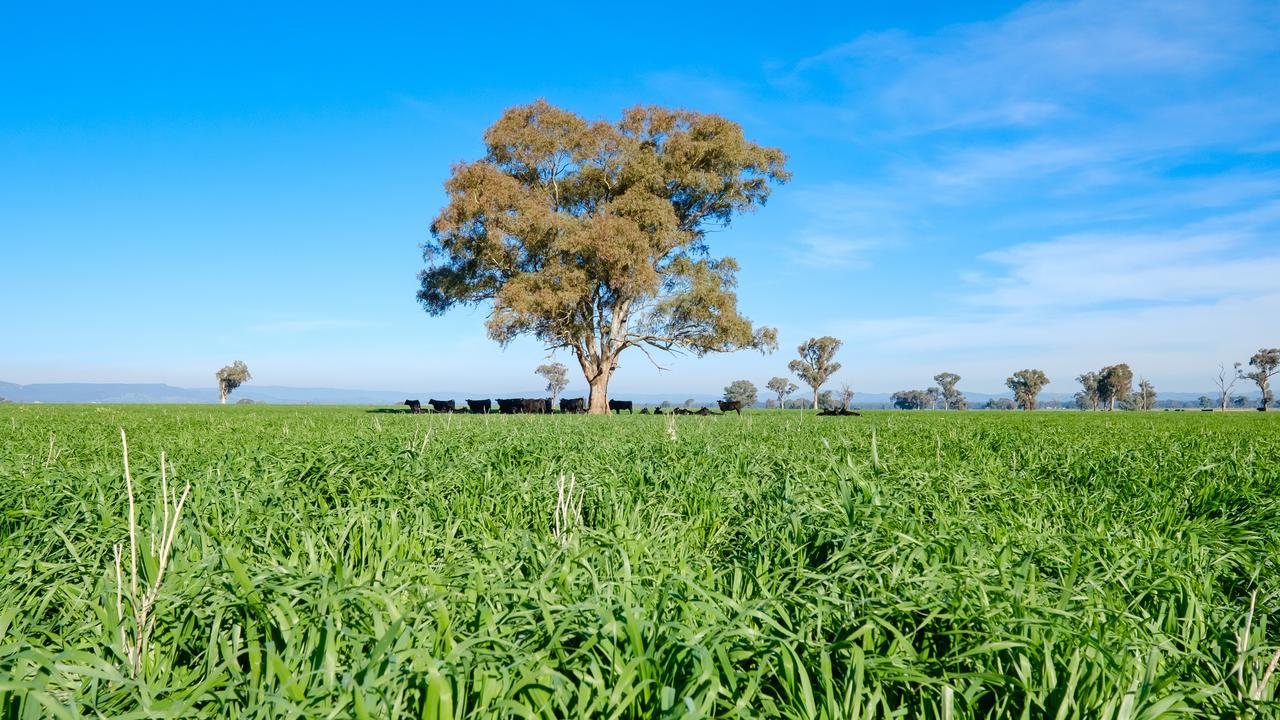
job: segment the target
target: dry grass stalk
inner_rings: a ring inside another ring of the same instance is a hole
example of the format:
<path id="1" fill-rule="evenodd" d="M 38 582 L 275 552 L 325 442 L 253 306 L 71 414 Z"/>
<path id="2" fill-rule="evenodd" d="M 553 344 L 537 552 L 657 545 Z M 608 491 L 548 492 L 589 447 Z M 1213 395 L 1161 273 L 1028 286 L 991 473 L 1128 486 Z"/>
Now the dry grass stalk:
<path id="1" fill-rule="evenodd" d="M 121 428 L 122 449 L 129 515 L 128 520 L 129 548 L 129 581 L 127 595 L 125 591 L 122 545 L 118 543 L 114 545 L 117 621 L 120 645 L 126 655 L 131 673 L 136 677 L 141 671 L 142 659 L 147 654 L 155 624 L 154 608 L 169 562 L 184 506 L 190 490 L 190 482 L 186 483 L 182 495 L 178 496 L 176 489 L 170 494 L 167 478 L 168 472 L 166 455 L 161 452 L 161 477 L 162 523 L 158 543 L 153 529 L 148 550 L 156 560 L 156 573 L 149 583 L 139 577 L 136 505 L 128 455 L 127 436 Z M 132 627 L 126 627 L 125 605 L 127 601 L 131 615 Z"/>
<path id="2" fill-rule="evenodd" d="M 561 474 L 558 479 L 557 486 L 557 500 L 553 516 L 553 535 L 562 545 L 566 545 L 572 541 L 573 530 L 582 524 L 582 505 L 583 499 L 581 491 L 576 488 L 576 478 L 570 474 L 567 484 L 565 475 Z"/>

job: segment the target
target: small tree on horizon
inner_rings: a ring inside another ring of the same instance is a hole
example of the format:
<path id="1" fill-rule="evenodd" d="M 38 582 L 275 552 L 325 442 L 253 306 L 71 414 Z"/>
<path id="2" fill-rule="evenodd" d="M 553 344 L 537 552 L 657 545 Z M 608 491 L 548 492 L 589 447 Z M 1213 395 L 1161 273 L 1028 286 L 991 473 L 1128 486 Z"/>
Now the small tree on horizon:
<path id="1" fill-rule="evenodd" d="M 1220 364 L 1220 370 L 1216 379 L 1215 383 L 1219 391 L 1219 406 L 1221 410 L 1227 410 L 1229 404 L 1231 392 L 1235 384 L 1240 377 L 1238 372 L 1231 372 L 1227 371 L 1224 364 Z M 1234 367 L 1238 368 L 1239 364 Z"/>
<path id="2" fill-rule="evenodd" d="M 938 384 L 945 409 L 964 410 L 968 408 L 967 397 L 955 387 L 962 378 L 958 374 L 947 372 L 941 372 L 933 378 Z"/>
<path id="3" fill-rule="evenodd" d="M 735 380 L 724 388 L 724 400 L 732 402 L 740 402 L 744 408 L 748 407 L 752 407 L 758 402 L 758 391 L 756 386 L 748 380 Z"/>
<path id="4" fill-rule="evenodd" d="M 1024 369 L 1016 372 L 1006 380 L 1006 384 L 1013 392 L 1018 406 L 1025 410 L 1032 411 L 1036 409 L 1037 396 L 1045 385 L 1051 383 L 1044 372 L 1038 369 Z"/>
<path id="5" fill-rule="evenodd" d="M 1274 395 L 1270 385 L 1270 378 L 1280 372 L 1280 348 L 1262 348 L 1250 358 L 1248 365 L 1257 369 L 1247 373 L 1242 370 L 1238 370 L 1240 379 L 1252 380 L 1258 385 L 1261 395 L 1260 409 L 1265 411 L 1271 404 L 1274 399 Z"/>
<path id="6" fill-rule="evenodd" d="M 229 394 L 240 386 L 252 379 L 250 372 L 245 363 L 237 359 L 232 364 L 225 366 L 214 374 L 218 382 L 221 404 L 225 404 Z"/>
<path id="7" fill-rule="evenodd" d="M 796 391 L 800 387 L 788 379 L 783 377 L 772 377 L 766 385 L 767 389 L 774 393 L 777 397 L 778 405 L 779 409 L 785 409 L 786 405 L 787 397 Z"/>
<path id="8" fill-rule="evenodd" d="M 536 368 L 535 373 L 547 380 L 546 391 L 550 393 L 553 407 L 555 406 L 558 396 L 568 386 L 567 368 L 559 362 L 540 365 Z"/>
<path id="9" fill-rule="evenodd" d="M 1082 391 L 1077 394 L 1076 400 L 1081 409 L 1097 410 L 1100 406 L 1101 400 L 1099 389 L 1100 375 L 1096 372 L 1090 371 L 1080 375 L 1076 379 L 1082 386 Z"/>
<path id="10" fill-rule="evenodd" d="M 818 338 L 811 338 L 797 348 L 800 359 L 790 361 L 788 369 L 813 390 L 813 410 L 819 409 L 821 387 L 842 367 L 840 363 L 834 361 L 834 357 L 842 345 L 842 341 L 830 336 L 825 336 Z"/>
<path id="11" fill-rule="evenodd" d="M 1104 367 L 1099 373 L 1098 390 L 1100 401 L 1107 406 L 1107 411 L 1114 411 L 1117 402 L 1126 402 L 1132 395 L 1132 388 L 1133 372 L 1125 362 L 1114 365 Z"/>
<path id="12" fill-rule="evenodd" d="M 1152 410 L 1155 406 L 1157 395 L 1155 388 L 1147 379 L 1141 378 L 1139 385 L 1139 389 L 1136 398 L 1138 408 L 1142 410 Z"/>
<path id="13" fill-rule="evenodd" d="M 853 387 L 848 383 L 842 383 L 840 387 L 840 398 L 841 410 L 847 411 L 849 408 L 855 393 Z"/>

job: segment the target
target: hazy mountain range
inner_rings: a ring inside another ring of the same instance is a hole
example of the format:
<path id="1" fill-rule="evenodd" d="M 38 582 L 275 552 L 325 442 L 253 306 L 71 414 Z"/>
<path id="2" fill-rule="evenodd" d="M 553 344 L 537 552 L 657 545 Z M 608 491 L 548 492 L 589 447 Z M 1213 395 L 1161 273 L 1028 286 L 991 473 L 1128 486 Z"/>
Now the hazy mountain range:
<path id="1" fill-rule="evenodd" d="M 97 383 L 53 383 L 21 385 L 0 381 L 0 398 L 22 403 L 211 404 L 219 402 L 216 388 L 184 388 L 161 384 Z M 401 404 L 407 398 L 426 400 L 430 398 L 438 399 L 495 398 L 496 394 L 473 391 L 400 391 L 289 387 L 283 386 L 246 385 L 232 394 L 230 402 L 245 398 L 271 404 L 328 404 L 385 406 Z M 623 393 L 617 395 L 617 399 L 629 399 L 643 403 L 658 403 L 666 399 L 678 405 L 689 398 L 700 404 L 710 403 L 721 397 L 720 393 Z M 854 405 L 867 407 L 888 404 L 892 392 L 860 393 L 855 394 Z M 1160 392 L 1159 400 L 1193 402 L 1203 394 L 1216 398 L 1216 392 Z M 1011 397 L 1011 395 L 966 392 L 971 406 L 979 406 L 996 397 Z M 1043 392 L 1040 397 L 1042 402 L 1071 400 L 1073 393 Z M 503 397 L 545 397 L 546 392 L 533 388 L 519 392 L 503 393 Z M 564 396 L 575 397 L 586 393 L 571 388 Z M 1233 393 L 1257 398 L 1256 391 Z M 769 396 L 763 389 L 759 396 L 762 402 Z M 794 397 L 808 397 L 806 393 L 800 392 Z"/>

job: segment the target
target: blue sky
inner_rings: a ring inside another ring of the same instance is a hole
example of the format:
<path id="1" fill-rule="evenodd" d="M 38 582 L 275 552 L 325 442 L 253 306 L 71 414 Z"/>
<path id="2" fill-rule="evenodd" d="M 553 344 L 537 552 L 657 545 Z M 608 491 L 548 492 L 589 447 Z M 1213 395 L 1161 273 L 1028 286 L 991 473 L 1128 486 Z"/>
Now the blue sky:
<path id="1" fill-rule="evenodd" d="M 0 18 L 0 213 L 0 380 L 22 383 L 72 381 L 211 384 L 214 370 L 233 359 L 245 359 L 260 384 L 396 389 L 529 390 L 544 353 L 533 341 L 502 348 L 484 338 L 482 308 L 431 319 L 414 301 L 421 252 L 451 164 L 481 155 L 480 134 L 507 107 L 541 97 L 595 119 L 644 102 L 720 113 L 741 123 L 751 139 L 786 150 L 795 181 L 777 190 L 767 207 L 712 238 L 712 251 L 740 259 L 740 305 L 755 321 L 779 327 L 782 350 L 773 356 L 674 357 L 660 373 L 639 354 L 624 359 L 612 392 L 712 392 L 740 376 L 764 385 L 808 336 L 830 334 L 844 339 L 842 380 L 867 393 L 925 386 L 942 369 L 962 375 L 961 389 L 995 392 L 1016 368 L 1043 367 L 1055 392 L 1072 392 L 1077 373 L 1121 361 L 1166 390 L 1205 390 L 1215 369 L 1280 341 L 1280 3 L 1219 2 L 913 3 L 841 4 L 783 13 L 775 2 L 636 14 L 629 6 L 550 4 L 438 8 L 209 3 L 117 7 L 30 3 L 6 9 Z"/>

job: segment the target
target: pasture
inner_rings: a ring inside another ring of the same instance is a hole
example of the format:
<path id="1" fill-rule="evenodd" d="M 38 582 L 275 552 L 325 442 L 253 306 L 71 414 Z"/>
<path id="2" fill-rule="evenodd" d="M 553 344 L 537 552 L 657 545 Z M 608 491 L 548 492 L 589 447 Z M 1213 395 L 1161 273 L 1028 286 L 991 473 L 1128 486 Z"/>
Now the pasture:
<path id="1" fill-rule="evenodd" d="M 0 405 L 0 717 L 214 717 L 929 717 L 1132 718 L 1276 715 L 1278 677 L 1267 673 L 1280 641 L 1280 421 L 1273 413 L 869 413 L 855 419 L 750 410 L 741 417 L 418 416 L 333 407 L 65 407 Z M 160 455 L 166 452 L 170 490 L 191 483 L 135 678 L 119 616 L 113 546 L 130 538 L 119 428 L 126 430 L 137 501 L 142 585 L 159 571 L 147 548 L 161 542 Z"/>

